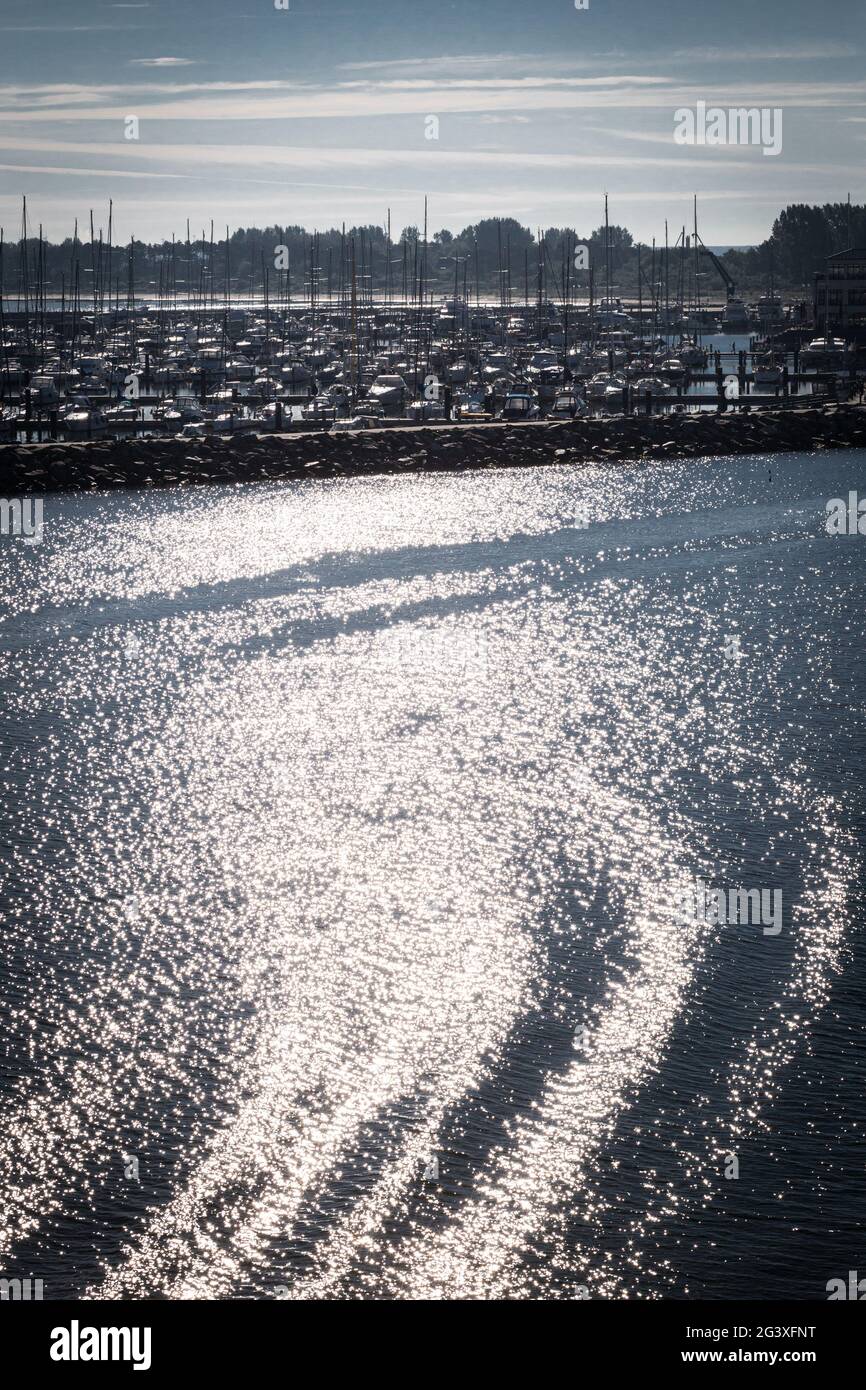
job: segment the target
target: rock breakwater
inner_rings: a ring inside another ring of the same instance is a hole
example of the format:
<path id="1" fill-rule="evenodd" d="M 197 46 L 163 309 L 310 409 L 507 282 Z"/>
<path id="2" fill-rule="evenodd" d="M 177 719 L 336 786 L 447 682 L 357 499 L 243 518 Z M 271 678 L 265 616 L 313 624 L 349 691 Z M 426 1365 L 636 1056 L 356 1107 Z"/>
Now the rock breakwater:
<path id="1" fill-rule="evenodd" d="M 866 446 L 866 409 L 858 405 L 755 410 L 736 414 L 686 413 L 658 417 L 624 416 L 551 423 L 410 426 L 333 434 L 320 431 L 286 434 L 211 436 L 193 441 L 159 438 L 0 446 L 0 497 L 56 492 L 270 480 L 345 477 L 416 472 L 705 457 L 709 455 L 751 454 Z"/>

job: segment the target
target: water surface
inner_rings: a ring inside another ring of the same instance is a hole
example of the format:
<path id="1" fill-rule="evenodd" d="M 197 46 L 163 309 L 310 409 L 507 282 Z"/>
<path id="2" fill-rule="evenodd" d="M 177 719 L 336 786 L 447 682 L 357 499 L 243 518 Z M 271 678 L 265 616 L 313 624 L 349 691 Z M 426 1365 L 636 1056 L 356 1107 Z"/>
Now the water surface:
<path id="1" fill-rule="evenodd" d="M 826 1281 L 862 1264 L 864 1077 L 863 847 L 864 681 L 862 654 L 866 538 L 826 536 L 824 501 L 866 487 L 866 453 L 854 451 L 607 468 L 559 468 L 46 498 L 44 543 L 0 542 L 2 969 L 0 973 L 0 1274 L 43 1277 L 46 1297 L 537 1298 L 824 1298 Z M 684 915 L 680 893 L 699 876 L 711 884 L 782 891 L 782 931 Z"/>

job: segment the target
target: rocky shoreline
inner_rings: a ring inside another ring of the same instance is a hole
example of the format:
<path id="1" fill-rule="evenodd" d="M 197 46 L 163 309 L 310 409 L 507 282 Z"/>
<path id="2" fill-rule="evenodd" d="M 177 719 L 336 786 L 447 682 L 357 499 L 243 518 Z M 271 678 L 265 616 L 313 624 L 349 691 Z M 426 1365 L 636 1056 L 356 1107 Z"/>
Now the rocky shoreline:
<path id="1" fill-rule="evenodd" d="M 605 463 L 714 455 L 763 453 L 866 446 L 866 408 L 854 405 L 794 407 L 721 414 L 707 412 L 651 417 L 637 415 L 579 420 L 561 423 L 425 425 L 333 434 L 324 431 L 206 438 L 192 442 L 173 439 L 98 440 L 72 444 L 0 445 L 0 497 L 27 496 L 56 492 L 332 477 L 582 463 Z"/>

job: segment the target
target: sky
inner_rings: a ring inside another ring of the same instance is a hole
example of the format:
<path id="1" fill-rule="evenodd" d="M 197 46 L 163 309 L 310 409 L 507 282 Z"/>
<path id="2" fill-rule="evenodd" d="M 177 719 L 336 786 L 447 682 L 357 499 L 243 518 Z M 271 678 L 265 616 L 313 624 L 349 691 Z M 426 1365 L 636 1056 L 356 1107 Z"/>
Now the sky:
<path id="1" fill-rule="evenodd" d="M 591 0 L 580 10 L 573 0 L 442 0 L 127 0 L 0 0 L 0 222 L 8 239 L 20 235 L 22 194 L 27 195 L 29 220 L 54 241 L 72 235 L 73 219 L 107 228 L 108 201 L 113 198 L 115 239 L 157 240 L 209 228 L 300 225 L 311 229 L 384 222 L 390 207 L 393 232 L 422 221 L 424 194 L 429 198 L 429 231 L 460 229 L 484 217 L 512 216 L 530 227 L 573 226 L 587 233 L 601 223 L 606 191 L 612 219 L 646 241 L 691 222 L 693 194 L 698 196 L 699 230 L 708 245 L 749 244 L 765 239 L 777 212 L 789 202 L 864 201 L 863 173 L 866 150 L 866 41 L 863 0 L 728 0 L 719 8 L 689 0 Z M 724 110 L 745 106 L 781 112 L 781 151 L 769 156 L 761 145 L 677 143 L 677 112 L 701 103 Z"/>

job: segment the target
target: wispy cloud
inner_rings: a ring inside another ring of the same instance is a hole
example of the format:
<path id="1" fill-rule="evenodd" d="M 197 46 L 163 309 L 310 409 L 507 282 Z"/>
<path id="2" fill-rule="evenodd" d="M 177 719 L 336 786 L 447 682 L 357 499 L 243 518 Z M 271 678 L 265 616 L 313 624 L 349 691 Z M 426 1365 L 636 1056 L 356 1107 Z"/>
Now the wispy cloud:
<path id="1" fill-rule="evenodd" d="M 153 90 L 169 98 L 142 105 L 141 116 L 164 121 L 229 121 L 339 119 L 355 122 L 364 118 L 463 113 L 488 114 L 564 111 L 666 109 L 670 110 L 704 100 L 717 105 L 780 106 L 787 111 L 797 108 L 854 109 L 866 107 L 866 80 L 777 82 L 764 78 L 749 82 L 715 83 L 713 89 L 697 82 L 680 83 L 669 76 L 613 73 L 604 76 L 531 78 L 519 80 L 477 79 L 374 81 L 331 84 L 278 82 L 164 85 Z M 41 95 L 33 88 L 30 102 L 0 89 L 1 120 L 21 122 L 69 119 L 104 121 L 123 119 L 131 88 L 83 86 L 77 91 L 48 86 Z M 96 104 L 103 98 L 117 97 L 123 92 L 124 105 Z M 138 59 L 138 65 L 166 66 L 166 60 Z M 133 88 L 136 101 L 149 92 L 144 85 Z M 59 93 L 66 101 L 54 100 Z"/>
<path id="2" fill-rule="evenodd" d="M 11 172 L 45 175 L 97 176 L 113 179 L 117 178 L 128 179 L 144 178 L 161 179 L 186 179 L 189 175 L 150 171 L 131 171 L 71 166 L 30 165 L 6 163 L 1 163 L 0 170 Z"/>
<path id="3" fill-rule="evenodd" d="M 505 76 L 506 71 L 521 74 L 552 72 L 568 72 L 599 65 L 602 55 L 595 54 L 579 60 L 573 56 L 505 52 L 501 53 L 427 54 L 421 58 L 413 56 L 387 60 L 370 60 L 345 62 L 335 65 L 335 72 L 367 72 L 385 76 L 413 76 L 422 72 L 429 81 L 441 73 L 448 75 L 464 72 L 477 78 L 489 72 Z M 616 60 L 623 58 L 625 54 L 617 54 Z M 609 54 L 605 58 L 615 57 Z"/>
<path id="4" fill-rule="evenodd" d="M 181 97 L 203 93 L 224 93 L 229 95 L 255 91 L 283 91 L 288 85 L 280 80 L 243 82 L 223 81 L 202 82 L 138 81 L 131 88 L 129 83 L 88 85 L 67 83 L 24 85 L 0 85 L 0 109 L 7 106 L 24 112 L 28 106 L 44 108 L 85 104 L 128 95 L 132 92 L 137 96 L 166 96 Z"/>
<path id="5" fill-rule="evenodd" d="M 139 58 L 128 60 L 128 65 L 133 66 L 164 68 L 187 66 L 194 65 L 195 60 L 169 56 L 149 58 Z"/>
<path id="6" fill-rule="evenodd" d="M 422 72 L 429 80 L 441 74 L 446 76 L 463 72 L 477 78 L 487 73 L 506 75 L 524 75 L 577 72 L 593 67 L 599 69 L 633 63 L 639 51 L 642 66 L 705 63 L 717 65 L 734 64 L 739 71 L 745 63 L 808 62 L 831 60 L 856 60 L 863 50 L 852 44 L 826 41 L 773 46 L 703 45 L 668 47 L 659 53 L 640 48 L 595 49 L 578 57 L 571 53 L 529 53 L 519 52 L 442 54 L 428 54 L 395 59 L 352 61 L 336 64 L 335 72 L 368 72 L 383 76 L 415 75 Z"/>
<path id="7" fill-rule="evenodd" d="M 145 163 L 159 163 L 179 173 L 179 166 L 243 167 L 327 170 L 393 168 L 424 169 L 424 177 L 449 170 L 478 169 L 511 171 L 514 167 L 514 151 L 483 147 L 453 150 L 428 146 L 421 148 L 385 148 L 350 145 L 327 147 L 319 146 L 239 143 L 233 144 L 114 142 L 59 142 L 51 138 L 0 136 L 0 150 L 73 156 L 82 154 Z M 520 162 L 525 172 L 566 169 L 634 169 L 641 167 L 660 169 L 708 169 L 707 154 L 673 146 L 670 137 L 666 143 L 670 153 L 664 156 L 576 152 L 521 151 Z M 714 168 L 750 167 L 761 154 L 758 149 L 733 145 L 713 149 Z M 783 170 L 779 164 L 762 171 L 762 175 L 829 172 L 835 167 L 829 164 L 787 164 Z"/>
<path id="8" fill-rule="evenodd" d="M 813 63 L 822 60 L 845 59 L 856 59 L 862 50 L 853 45 L 840 42 L 816 42 L 773 47 L 738 44 L 734 46 L 720 46 L 708 45 L 672 49 L 664 55 L 664 61 L 678 61 L 718 63 L 734 62 L 739 65 L 746 62 L 808 61 Z"/>

